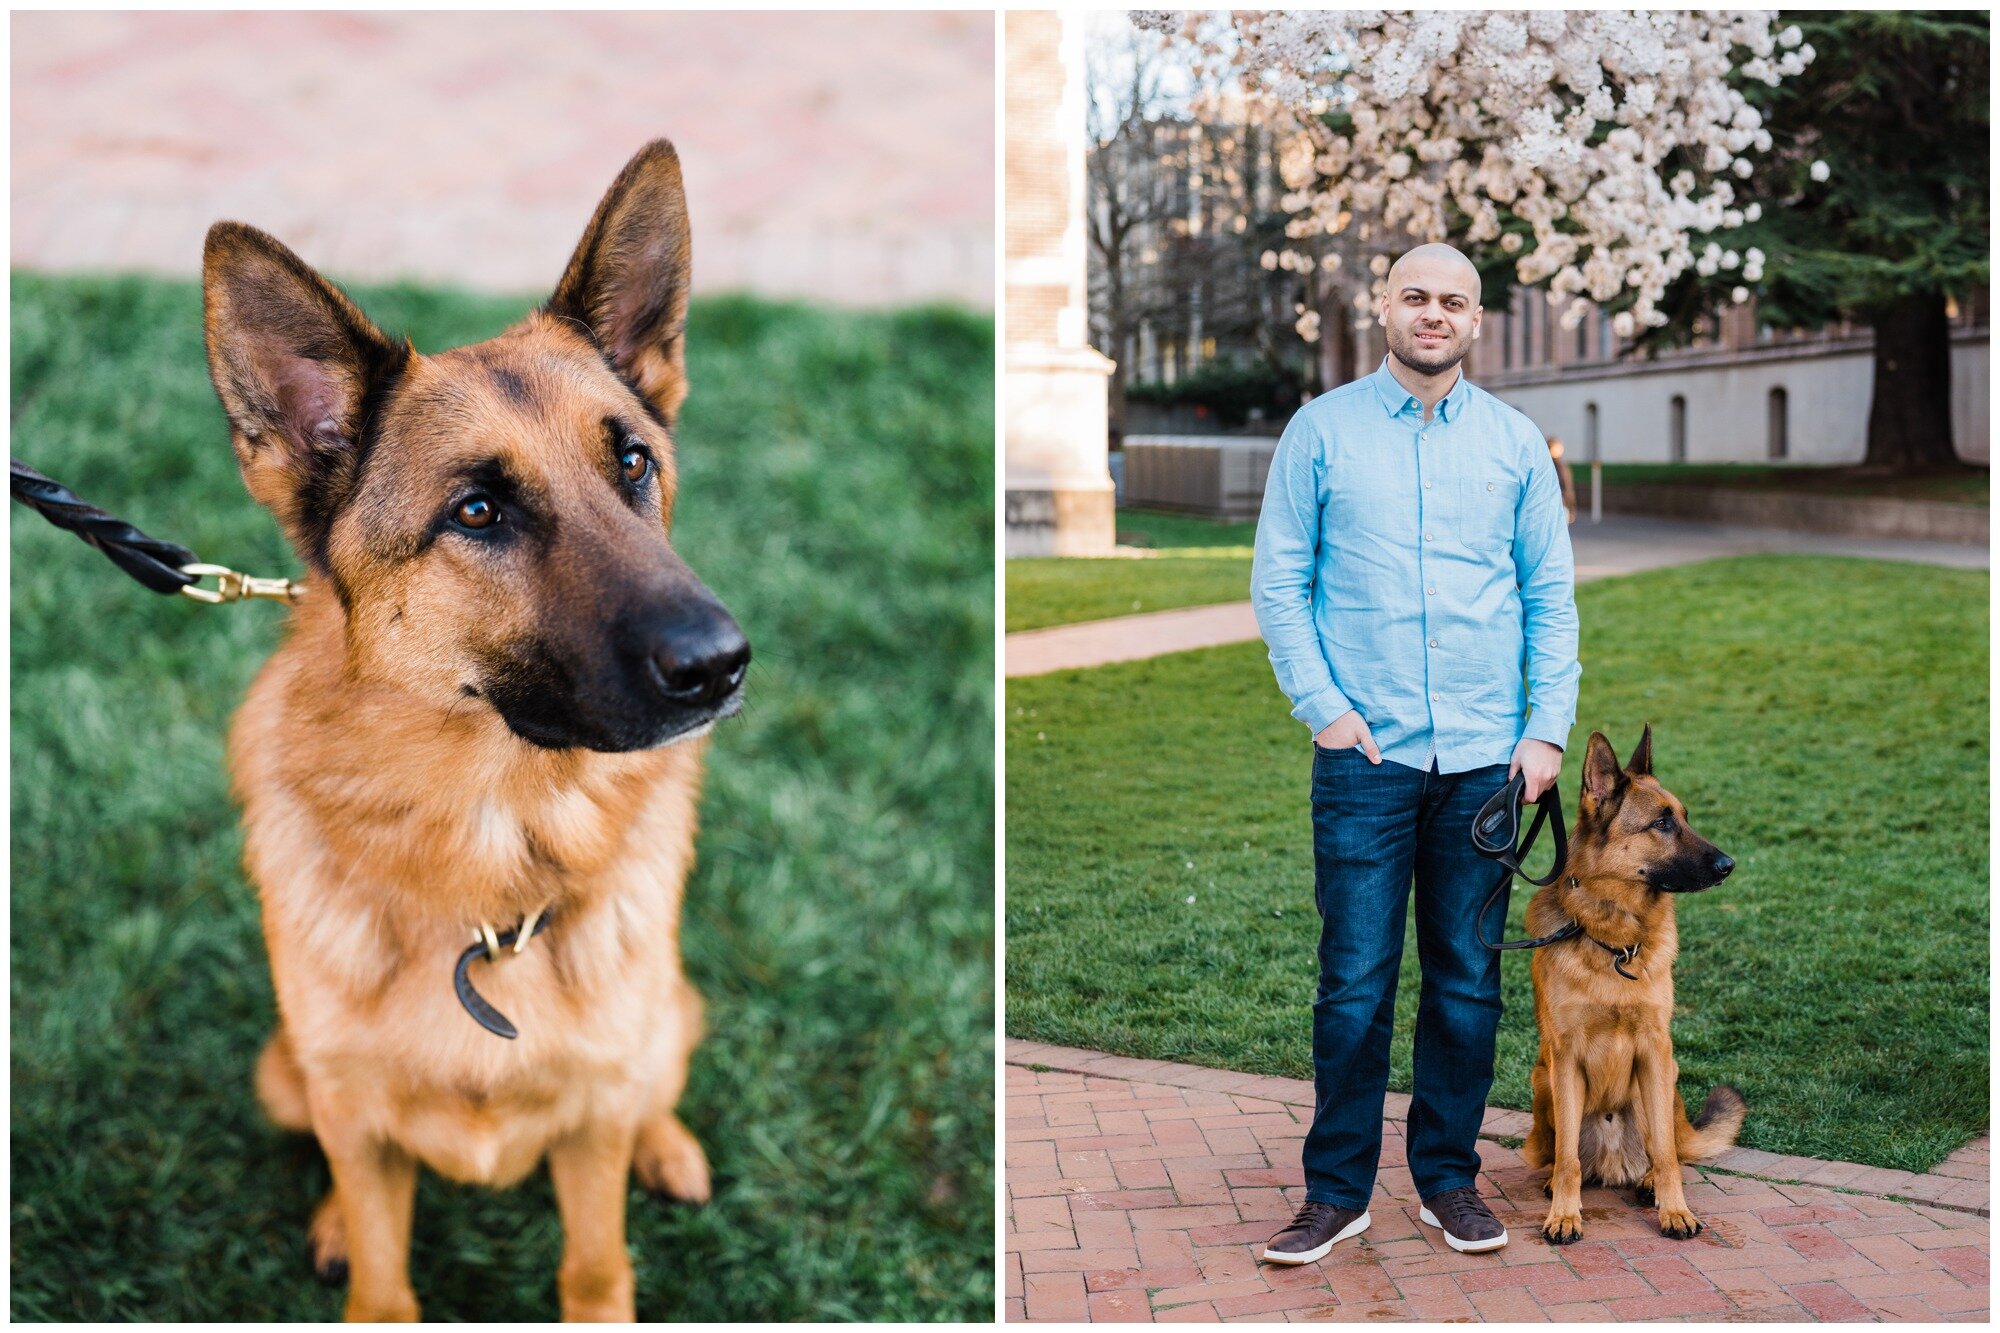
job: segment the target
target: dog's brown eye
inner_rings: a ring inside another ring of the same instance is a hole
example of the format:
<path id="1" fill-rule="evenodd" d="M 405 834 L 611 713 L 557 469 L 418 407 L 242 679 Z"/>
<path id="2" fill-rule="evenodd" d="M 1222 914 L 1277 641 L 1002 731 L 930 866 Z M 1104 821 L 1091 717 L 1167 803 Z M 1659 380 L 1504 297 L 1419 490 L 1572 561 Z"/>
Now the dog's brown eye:
<path id="1" fill-rule="evenodd" d="M 1670 814 L 1664 814 L 1654 822 L 1654 826 L 1659 832 L 1670 833 L 1674 830 L 1675 824 L 1674 817 Z"/>
<path id="2" fill-rule="evenodd" d="M 498 521 L 500 514 L 498 507 L 485 495 L 473 495 L 460 502 L 454 514 L 455 521 L 462 527 L 476 530 L 488 528 Z"/>
<path id="3" fill-rule="evenodd" d="M 642 448 L 635 445 L 627 445 L 620 455 L 621 469 L 628 480 L 635 483 L 643 481 L 650 470 L 650 455 Z"/>

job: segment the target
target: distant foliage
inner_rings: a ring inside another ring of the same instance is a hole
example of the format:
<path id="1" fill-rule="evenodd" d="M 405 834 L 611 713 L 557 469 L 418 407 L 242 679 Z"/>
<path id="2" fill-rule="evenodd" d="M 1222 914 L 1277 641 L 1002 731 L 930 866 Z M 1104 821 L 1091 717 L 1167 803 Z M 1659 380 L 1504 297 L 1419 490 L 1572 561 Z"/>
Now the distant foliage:
<path id="1" fill-rule="evenodd" d="M 1167 408 L 1207 408 L 1219 428 L 1245 425 L 1254 409 L 1262 409 L 1267 419 L 1282 420 L 1298 407 L 1300 380 L 1265 363 L 1209 362 L 1169 383 L 1155 382 L 1128 386 L 1127 401 Z"/>

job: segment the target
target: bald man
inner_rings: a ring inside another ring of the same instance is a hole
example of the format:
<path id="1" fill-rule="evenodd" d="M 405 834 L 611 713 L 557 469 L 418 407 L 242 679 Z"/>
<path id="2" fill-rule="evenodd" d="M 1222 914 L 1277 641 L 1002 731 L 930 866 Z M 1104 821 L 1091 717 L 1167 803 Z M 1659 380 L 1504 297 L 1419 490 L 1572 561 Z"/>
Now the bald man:
<path id="1" fill-rule="evenodd" d="M 1572 559 L 1558 478 L 1541 434 L 1527 418 L 1466 381 L 1459 366 L 1478 334 L 1482 315 L 1478 271 L 1456 248 L 1432 243 L 1407 252 L 1391 269 L 1379 314 L 1390 350 L 1376 373 L 1316 398 L 1290 421 L 1271 465 L 1256 540 L 1251 596 L 1277 678 L 1315 742 L 1311 778 L 1317 905 L 1322 918 L 1313 1024 L 1316 1112 L 1303 1149 L 1307 1202 L 1263 1252 L 1271 1263 L 1308 1264 L 1366 1228 L 1380 1150 L 1395 994 L 1413 881 L 1422 976 L 1406 1147 L 1423 1220 L 1459 1252 L 1497 1250 L 1508 1234 L 1477 1194 L 1477 1137 L 1491 1080 L 1501 1002 L 1499 956 L 1480 943 L 1480 909 L 1508 873 L 1476 853 L 1469 836 L 1476 811 L 1518 771 L 1531 800 L 1556 779 L 1575 712 L 1579 670 Z M 1488 939 L 1504 931 L 1507 892 L 1500 892 L 1482 922 Z"/>

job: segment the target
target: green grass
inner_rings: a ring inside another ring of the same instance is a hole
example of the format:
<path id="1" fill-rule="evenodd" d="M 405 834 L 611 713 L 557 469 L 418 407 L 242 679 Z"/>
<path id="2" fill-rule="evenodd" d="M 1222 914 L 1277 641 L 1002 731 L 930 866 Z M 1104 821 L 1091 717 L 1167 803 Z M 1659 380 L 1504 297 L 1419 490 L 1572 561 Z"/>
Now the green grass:
<path id="1" fill-rule="evenodd" d="M 1648 485 L 1667 484 L 1864 498 L 1890 498 L 1946 502 L 1985 506 L 1989 503 L 1989 472 L 1983 467 L 1965 467 L 1937 473 L 1899 474 L 1880 468 L 1850 467 L 1782 466 L 1752 464 L 1605 464 L 1604 481 L 1611 485 Z M 1580 496 L 1587 502 L 1589 466 L 1570 457 Z"/>
<path id="2" fill-rule="evenodd" d="M 1687 803 L 1693 823 L 1740 862 L 1724 886 L 1682 902 L 1675 1038 L 1684 1092 L 1696 1100 L 1719 1080 L 1741 1085 L 1753 1109 L 1742 1141 L 1757 1148 L 1918 1170 L 1988 1127 L 1988 575 L 1842 559 L 1773 556 L 1724 560 L 1608 580 L 1581 587 L 1583 694 L 1562 788 L 1572 813 L 1583 740 L 1601 728 L 1623 756 L 1652 722 L 1658 776 Z M 1315 938 L 1308 790 L 1310 749 L 1254 643 L 1008 682 L 1007 700 L 1008 1032 L 1019 1037 L 1256 1072 L 1309 1078 Z M 1504 963 L 1505 1005 L 1493 1102 L 1525 1109 L 1536 1041 L 1526 958 Z M 1399 996 L 1392 1086 L 1407 1091 L 1417 977 L 1412 943 Z M 1518 936 L 1529 892 L 1517 883 L 1510 926 Z"/>
<path id="3" fill-rule="evenodd" d="M 992 1307 L 992 326 L 989 318 L 939 309 L 862 316 L 728 298 L 695 304 L 675 543 L 743 621 L 757 650 L 747 712 L 716 735 L 684 937 L 689 973 L 709 998 L 710 1038 L 697 1050 L 682 1115 L 706 1145 L 718 1179 L 715 1203 L 692 1211 L 633 1194 L 630 1213 L 641 1319 L 990 1319 Z M 147 593 L 78 541 L 18 509 L 12 529 L 12 1316 L 26 1320 L 335 1319 L 342 1299 L 309 1276 L 304 1226 L 328 1176 L 315 1146 L 264 1126 L 250 1091 L 250 1067 L 274 1019 L 271 986 L 223 767 L 223 729 L 252 675 L 278 640 L 283 611 L 269 604 L 209 609 Z M 152 532 L 259 574 L 297 569 L 272 520 L 246 498 L 204 368 L 198 289 L 157 279 L 53 279 L 15 273 L 12 344 L 14 453 Z M 553 1319 L 560 1234 L 542 1174 L 502 1194 L 425 1180 L 418 1199 L 412 1279 L 433 1318 Z M 529 302 L 402 288 L 359 292 L 371 314 L 427 351 L 496 333 Z"/>
<path id="4" fill-rule="evenodd" d="M 1132 507 L 1119 509 L 1116 515 L 1117 538 L 1121 545 L 1158 549 L 1241 548 L 1246 551 L 1254 545 L 1256 525 L 1255 520 L 1230 522 L 1161 510 Z"/>
<path id="5" fill-rule="evenodd" d="M 1247 600 L 1255 522 L 1223 523 L 1198 517 L 1141 509 L 1122 509 L 1116 517 L 1119 544 L 1152 549 L 1149 557 L 1016 559 L 1006 564 L 1006 630 L 1012 632 L 1162 610 Z"/>

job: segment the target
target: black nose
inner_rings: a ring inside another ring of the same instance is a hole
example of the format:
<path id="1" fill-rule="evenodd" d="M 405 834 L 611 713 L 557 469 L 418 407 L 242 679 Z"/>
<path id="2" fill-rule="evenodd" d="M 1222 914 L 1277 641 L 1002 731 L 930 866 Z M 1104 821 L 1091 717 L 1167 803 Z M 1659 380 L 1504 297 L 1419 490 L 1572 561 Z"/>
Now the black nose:
<path id="1" fill-rule="evenodd" d="M 665 699 L 682 707 L 699 708 L 718 704 L 741 686 L 750 658 L 750 645 L 737 623 L 718 605 L 691 614 L 678 616 L 656 623 L 649 648 L 649 662 L 656 687 Z"/>
<path id="2" fill-rule="evenodd" d="M 1718 879 L 1725 878 L 1730 874 L 1734 867 L 1734 860 L 1726 855 L 1718 852 L 1711 860 L 1711 869 Z"/>

